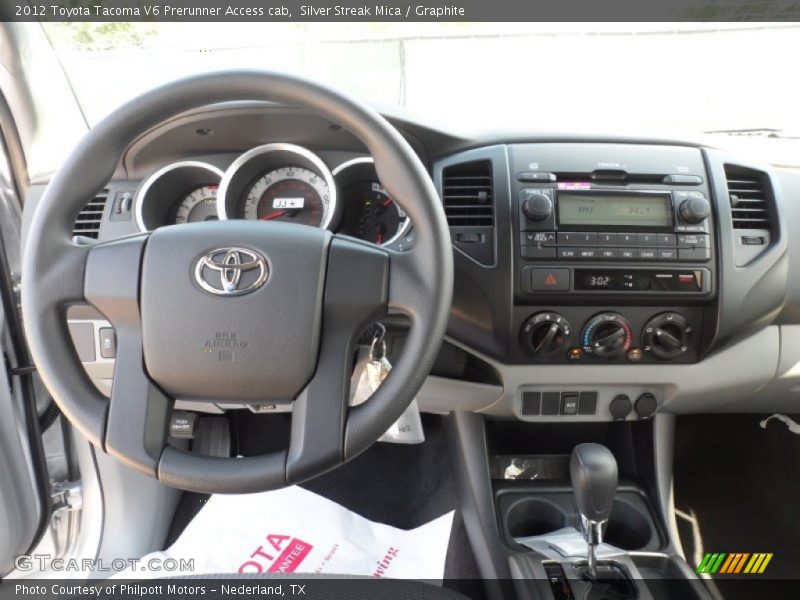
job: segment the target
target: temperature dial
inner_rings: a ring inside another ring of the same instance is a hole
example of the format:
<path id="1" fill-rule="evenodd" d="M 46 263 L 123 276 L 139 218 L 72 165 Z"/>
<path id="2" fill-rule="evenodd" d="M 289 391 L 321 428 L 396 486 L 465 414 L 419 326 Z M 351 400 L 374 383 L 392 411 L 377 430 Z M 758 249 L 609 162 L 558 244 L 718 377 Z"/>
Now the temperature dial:
<path id="1" fill-rule="evenodd" d="M 541 312 L 532 316 L 523 324 L 520 335 L 521 344 L 526 351 L 534 355 L 541 356 L 550 355 L 563 350 L 568 346 L 571 338 L 571 328 L 566 318 L 557 313 L 549 312 Z"/>
<path id="2" fill-rule="evenodd" d="M 582 338 L 582 344 L 585 352 L 591 353 L 606 358 L 613 358 L 624 354 L 630 348 L 632 337 L 630 323 L 618 313 L 609 312 L 596 315 L 584 327 Z"/>
<path id="3" fill-rule="evenodd" d="M 668 360 L 676 358 L 686 352 L 688 348 L 689 338 L 692 332 L 692 328 L 681 314 L 673 312 L 666 312 L 655 316 L 645 325 L 642 336 L 642 345 L 645 351 L 662 360 Z"/>

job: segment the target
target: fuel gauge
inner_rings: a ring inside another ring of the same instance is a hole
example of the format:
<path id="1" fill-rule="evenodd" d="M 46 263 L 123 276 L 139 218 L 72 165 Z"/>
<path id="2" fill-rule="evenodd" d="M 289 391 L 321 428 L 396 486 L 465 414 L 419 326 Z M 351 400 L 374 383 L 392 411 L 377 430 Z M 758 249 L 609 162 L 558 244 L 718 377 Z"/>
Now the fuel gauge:
<path id="1" fill-rule="evenodd" d="M 345 208 L 340 228 L 340 232 L 380 245 L 391 243 L 405 231 L 408 219 L 406 214 L 393 200 L 380 183 L 372 181 L 359 181 L 347 185 L 344 190 Z"/>

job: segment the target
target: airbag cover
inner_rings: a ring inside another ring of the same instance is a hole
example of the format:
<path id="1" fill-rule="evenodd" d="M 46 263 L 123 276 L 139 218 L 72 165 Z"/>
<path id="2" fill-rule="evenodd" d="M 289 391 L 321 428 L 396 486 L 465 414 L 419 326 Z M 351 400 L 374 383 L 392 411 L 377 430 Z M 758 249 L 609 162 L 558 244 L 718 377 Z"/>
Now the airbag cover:
<path id="1" fill-rule="evenodd" d="M 284 402 L 292 400 L 311 378 L 316 366 L 321 323 L 322 302 L 330 232 L 301 225 L 238 220 L 178 225 L 161 228 L 153 233 L 145 249 L 141 278 L 141 317 L 145 366 L 152 379 L 174 398 L 231 402 Z"/>

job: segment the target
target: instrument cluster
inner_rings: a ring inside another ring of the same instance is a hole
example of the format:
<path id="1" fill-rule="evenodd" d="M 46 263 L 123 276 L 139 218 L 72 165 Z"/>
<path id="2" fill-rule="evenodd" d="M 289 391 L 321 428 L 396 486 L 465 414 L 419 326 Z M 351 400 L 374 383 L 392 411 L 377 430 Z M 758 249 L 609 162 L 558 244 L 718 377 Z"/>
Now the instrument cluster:
<path id="1" fill-rule="evenodd" d="M 390 197 L 378 178 L 372 158 L 361 157 L 340 164 L 331 171 L 321 158 L 306 148 L 289 143 L 270 143 L 252 149 L 239 156 L 225 171 L 204 162 L 182 161 L 168 165 L 150 176 L 140 187 L 135 200 L 135 216 L 138 229 L 148 231 L 161 226 L 212 220 L 245 219 L 265 221 L 281 221 L 329 229 L 380 245 L 391 244 L 409 232 L 411 223 L 403 209 Z"/>

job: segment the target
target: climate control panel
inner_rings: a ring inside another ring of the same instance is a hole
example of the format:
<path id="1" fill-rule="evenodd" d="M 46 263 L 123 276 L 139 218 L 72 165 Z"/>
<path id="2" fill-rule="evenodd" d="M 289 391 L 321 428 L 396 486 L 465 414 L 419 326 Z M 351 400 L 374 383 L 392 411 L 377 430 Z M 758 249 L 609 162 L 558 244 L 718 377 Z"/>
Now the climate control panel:
<path id="1" fill-rule="evenodd" d="M 653 307 L 626 307 L 615 310 L 599 310 L 595 307 L 581 307 L 563 306 L 555 310 L 519 309 L 519 362 L 542 363 L 628 364 L 635 363 L 688 363 L 698 361 L 702 320 L 702 309 L 698 307 L 657 308 Z"/>

